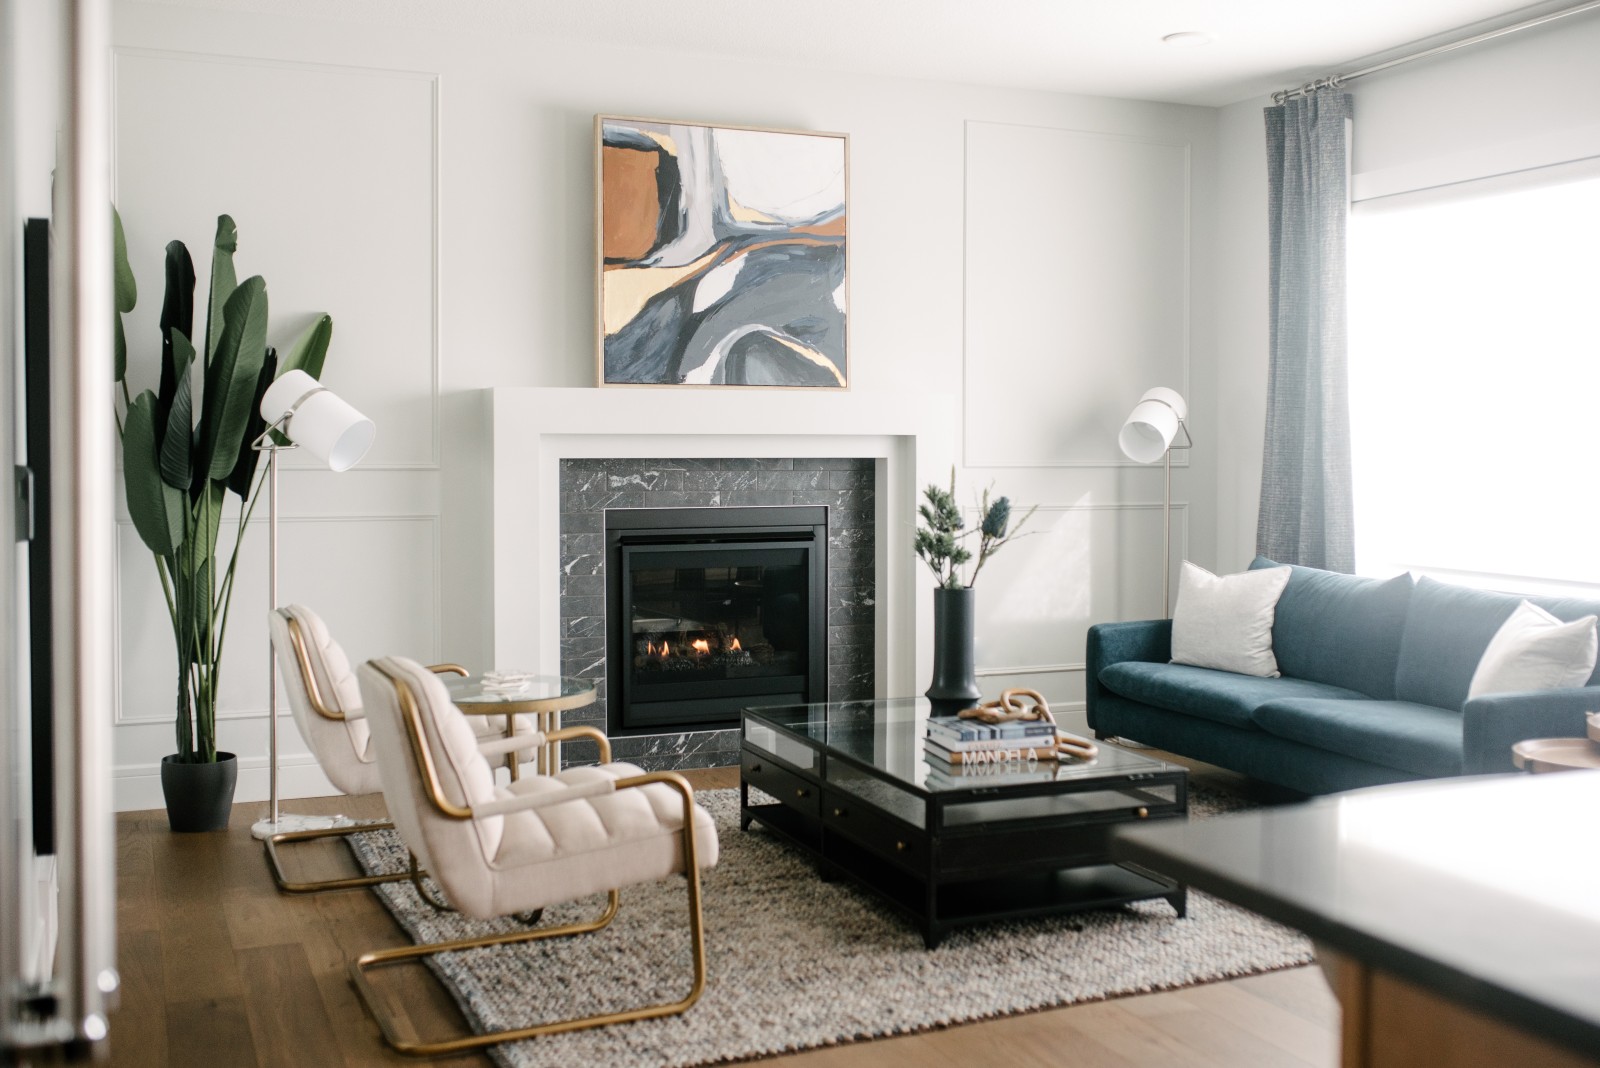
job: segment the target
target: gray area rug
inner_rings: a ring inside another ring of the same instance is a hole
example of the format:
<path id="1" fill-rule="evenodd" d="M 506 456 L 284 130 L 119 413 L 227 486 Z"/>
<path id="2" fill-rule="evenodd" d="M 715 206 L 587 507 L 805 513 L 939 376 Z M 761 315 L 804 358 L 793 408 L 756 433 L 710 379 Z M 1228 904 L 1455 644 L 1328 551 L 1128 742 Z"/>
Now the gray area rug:
<path id="1" fill-rule="evenodd" d="M 1191 889 L 1187 919 L 1179 920 L 1163 899 L 1100 912 L 958 930 L 930 953 L 908 920 L 870 894 L 846 882 L 823 883 L 805 856 L 754 824 L 747 834 L 738 830 L 738 790 L 715 790 L 696 795 L 717 821 L 722 859 L 702 877 L 709 980 L 703 999 L 682 1015 L 496 1046 L 491 1055 L 506 1068 L 600 1064 L 621 1068 L 717 1064 L 1264 972 L 1310 962 L 1313 954 L 1305 936 Z M 618 919 L 596 934 L 438 956 L 431 965 L 478 1030 L 489 1030 L 681 997 L 690 984 L 684 883 L 677 879 L 624 890 Z M 403 882 L 375 889 L 412 939 L 432 942 L 516 928 L 515 920 L 480 922 L 433 911 Z M 358 859 L 368 871 L 404 869 L 406 853 L 395 831 L 351 838 Z M 1196 819 L 1249 805 L 1231 797 L 1191 786 L 1191 813 Z M 604 897 L 546 910 L 543 925 L 571 922 L 599 915 Z"/>

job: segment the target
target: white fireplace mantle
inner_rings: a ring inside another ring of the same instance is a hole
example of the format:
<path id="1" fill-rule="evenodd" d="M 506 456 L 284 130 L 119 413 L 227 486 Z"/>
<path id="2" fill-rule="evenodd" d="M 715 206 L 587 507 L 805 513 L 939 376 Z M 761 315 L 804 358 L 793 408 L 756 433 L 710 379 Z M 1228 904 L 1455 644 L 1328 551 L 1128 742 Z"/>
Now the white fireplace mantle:
<path id="1" fill-rule="evenodd" d="M 472 494 L 461 483 L 477 484 L 491 514 L 492 545 L 468 538 L 488 552 L 490 568 L 464 568 L 483 576 L 481 595 L 492 601 L 492 632 L 486 636 L 494 665 L 559 673 L 560 461 L 585 458 L 850 457 L 875 459 L 877 472 L 876 649 L 879 696 L 915 693 L 915 682 L 930 670 L 930 651 L 918 648 L 916 619 L 931 611 L 931 594 L 917 581 L 912 543 L 917 495 L 923 485 L 944 482 L 954 460 L 958 409 L 951 396 L 660 388 L 502 388 L 483 391 L 475 414 L 489 421 L 491 475 L 447 480 L 447 493 Z M 482 619 L 481 602 L 472 611 Z"/>

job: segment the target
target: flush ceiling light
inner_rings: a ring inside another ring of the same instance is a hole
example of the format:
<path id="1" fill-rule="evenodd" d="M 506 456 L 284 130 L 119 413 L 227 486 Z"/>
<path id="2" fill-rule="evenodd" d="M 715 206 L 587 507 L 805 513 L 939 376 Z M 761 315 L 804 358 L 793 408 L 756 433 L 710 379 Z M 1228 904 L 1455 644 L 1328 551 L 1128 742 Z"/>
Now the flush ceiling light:
<path id="1" fill-rule="evenodd" d="M 1173 47 L 1196 47 L 1213 43 L 1216 39 L 1216 34 L 1204 31 L 1180 31 L 1165 35 L 1161 38 L 1162 42 Z"/>

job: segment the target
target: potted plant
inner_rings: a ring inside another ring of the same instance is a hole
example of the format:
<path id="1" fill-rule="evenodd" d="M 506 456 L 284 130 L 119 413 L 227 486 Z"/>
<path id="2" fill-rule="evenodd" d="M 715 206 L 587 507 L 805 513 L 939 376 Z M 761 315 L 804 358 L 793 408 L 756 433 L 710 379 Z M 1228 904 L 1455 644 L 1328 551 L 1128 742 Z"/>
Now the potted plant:
<path id="1" fill-rule="evenodd" d="M 987 560 L 1020 532 L 1037 507 L 1031 509 L 1012 527 L 1010 498 L 1003 496 L 991 499 L 989 489 L 984 491 L 979 502 L 980 526 L 975 530 L 965 530 L 965 518 L 955 499 L 955 472 L 953 467 L 949 490 L 930 484 L 924 491 L 925 502 L 919 507 L 920 523 L 915 536 L 915 552 L 928 565 L 938 581 L 934 596 L 934 667 L 932 684 L 926 692 L 939 714 L 971 707 L 982 697 L 975 676 L 974 652 L 975 582 Z M 962 543 L 974 533 L 978 535 L 977 557 L 969 579 L 963 579 L 961 567 L 974 559 L 972 550 Z"/>
<path id="2" fill-rule="evenodd" d="M 134 308 L 138 292 L 128 260 L 120 216 L 114 212 L 115 300 L 115 378 L 121 389 L 114 406 L 121 439 L 126 497 L 133 526 L 154 556 L 173 630 L 177 656 L 175 753 L 162 760 L 162 784 L 172 831 L 225 829 L 238 771 L 234 754 L 217 750 L 215 727 L 222 657 L 240 547 L 260 487 L 254 443 L 266 429 L 258 411 L 262 394 L 276 376 L 298 367 L 319 378 L 332 334 L 331 317 L 319 315 L 281 361 L 267 344 L 268 302 L 265 282 L 259 275 L 238 283 L 233 262 L 238 230 L 226 214 L 217 219 L 204 336 L 194 334 L 194 266 L 181 240 L 166 245 L 164 302 L 160 318 L 159 388 L 132 394 L 128 382 L 128 351 L 121 317 Z M 217 546 L 227 491 L 240 497 L 233 547 L 225 561 L 218 561 Z"/>

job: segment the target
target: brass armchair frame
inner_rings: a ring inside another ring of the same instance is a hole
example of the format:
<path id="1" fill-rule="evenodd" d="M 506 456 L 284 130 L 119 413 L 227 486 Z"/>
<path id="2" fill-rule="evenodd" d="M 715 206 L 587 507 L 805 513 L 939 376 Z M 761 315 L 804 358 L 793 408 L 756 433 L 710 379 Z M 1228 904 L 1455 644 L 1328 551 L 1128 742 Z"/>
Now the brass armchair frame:
<path id="1" fill-rule="evenodd" d="M 699 872 L 695 845 L 693 788 L 676 772 L 653 772 L 616 780 L 612 785 L 616 791 L 661 782 L 676 790 L 682 799 L 682 835 L 692 948 L 693 979 L 690 991 L 681 1000 L 436 1041 L 410 1041 L 393 1016 L 385 1014 L 367 975 L 368 971 L 453 951 L 514 944 L 594 932 L 608 926 L 619 912 L 619 890 L 609 890 L 606 909 L 593 921 L 458 940 L 375 951 L 362 954 L 350 963 L 351 978 L 362 1001 L 376 1022 L 386 1042 L 400 1054 L 418 1057 L 435 1057 L 533 1037 L 683 1013 L 703 995 L 707 976 Z M 445 795 L 425 738 L 415 697 L 407 681 L 380 660 L 370 664 L 393 684 L 428 802 L 445 817 L 464 821 L 476 818 L 473 809 L 452 803 Z M 609 762 L 609 744 L 593 727 L 574 727 L 550 734 L 587 733 L 600 736 L 603 762 Z"/>
<path id="2" fill-rule="evenodd" d="M 277 847 L 282 844 L 307 842 L 362 833 L 394 829 L 390 820 L 357 820 L 348 825 L 319 829 L 276 833 L 264 839 L 264 848 L 268 866 L 278 890 L 287 894 L 308 894 L 369 887 L 413 878 L 410 872 L 343 877 L 318 881 L 292 881 L 284 869 Z M 306 648 L 305 638 L 299 620 L 286 615 L 295 660 L 313 711 L 324 719 L 341 722 L 347 718 L 343 712 L 329 706 L 321 694 Z M 433 672 L 467 675 L 467 670 L 458 664 L 442 664 L 430 667 Z"/>

